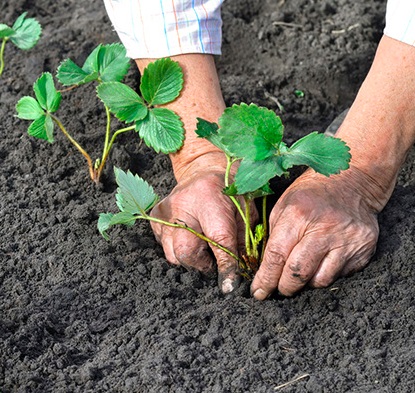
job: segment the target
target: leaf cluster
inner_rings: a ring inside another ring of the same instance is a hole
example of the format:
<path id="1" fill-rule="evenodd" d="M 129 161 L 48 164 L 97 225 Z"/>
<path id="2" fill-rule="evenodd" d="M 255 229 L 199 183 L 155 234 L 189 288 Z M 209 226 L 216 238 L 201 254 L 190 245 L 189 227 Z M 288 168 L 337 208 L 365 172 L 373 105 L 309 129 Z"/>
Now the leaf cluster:
<path id="1" fill-rule="evenodd" d="M 34 47 L 38 41 L 40 37 L 42 29 L 40 23 L 36 19 L 32 18 L 26 18 L 27 12 L 22 13 L 14 23 L 12 27 L 10 27 L 5 24 L 0 24 L 0 39 L 9 40 L 20 49 L 24 50 L 28 50 Z"/>
<path id="2" fill-rule="evenodd" d="M 101 82 L 121 81 L 127 73 L 130 66 L 129 60 L 126 56 L 126 51 L 123 45 L 116 43 L 106 45 L 100 44 L 92 51 L 85 61 L 82 67 L 78 66 L 73 60 L 67 59 L 62 62 L 58 68 L 57 73 L 57 78 L 62 85 L 67 86 L 77 86 L 94 81 Z"/>
<path id="3" fill-rule="evenodd" d="M 107 241 L 109 238 L 107 231 L 113 225 L 121 224 L 129 226 L 133 225 L 137 219 L 147 217 L 147 213 L 158 201 L 158 197 L 151 186 L 144 180 L 137 175 L 133 175 L 130 171 L 125 172 L 114 166 L 115 175 L 118 186 L 116 196 L 116 202 L 120 212 L 116 214 L 110 213 L 101 213 L 98 222 L 98 230 Z"/>
<path id="4" fill-rule="evenodd" d="M 111 81 L 114 80 L 121 80 L 127 72 L 129 67 L 129 60 L 126 56 L 125 48 L 120 44 L 111 44 L 109 45 L 100 45 L 92 51 L 85 62 L 84 66 L 80 68 L 70 59 L 65 60 L 59 67 L 57 71 L 57 78 L 60 83 L 65 86 L 78 86 L 82 84 L 95 81 L 99 82 L 103 79 Z M 57 91 L 54 80 L 51 74 L 47 72 L 42 74 L 34 84 L 33 88 L 36 98 L 28 96 L 22 97 L 18 102 L 16 106 L 17 116 L 22 119 L 29 120 L 34 120 L 28 129 L 28 134 L 37 138 L 45 140 L 51 143 L 54 141 L 53 131 L 54 126 L 52 113 L 56 112 L 59 108 L 62 96 L 61 92 Z M 72 71 L 68 70 L 72 67 Z M 81 80 L 81 73 L 83 77 Z"/>
<path id="5" fill-rule="evenodd" d="M 19 118 L 33 121 L 28 128 L 28 134 L 37 138 L 45 140 L 51 143 L 54 141 L 53 131 L 54 129 L 54 123 L 52 119 L 52 115 L 59 107 L 62 97 L 61 93 L 56 90 L 52 75 L 49 73 L 43 73 L 41 77 L 35 82 L 33 88 L 36 98 L 25 96 L 18 101 L 16 108 Z"/>
<path id="6" fill-rule="evenodd" d="M 127 123 L 135 123 L 136 130 L 147 145 L 153 148 L 156 152 L 171 153 L 175 152 L 182 146 L 184 139 L 184 133 L 183 124 L 178 115 L 169 109 L 155 106 L 168 104 L 178 97 L 183 86 L 183 72 L 178 63 L 168 58 L 164 58 L 149 64 L 143 73 L 140 85 L 140 95 L 128 86 L 117 81 L 101 83 L 97 88 L 97 95 L 118 119 Z"/>
<path id="7" fill-rule="evenodd" d="M 168 58 L 158 60 L 148 65 L 142 76 L 140 86 L 140 95 L 130 87 L 121 82 L 128 71 L 130 65 L 124 46 L 118 43 L 106 45 L 99 44 L 87 58 L 82 66 L 77 65 L 72 59 L 65 59 L 58 68 L 56 77 L 61 84 L 70 88 L 93 82 L 97 83 L 97 95 L 108 109 L 122 122 L 131 123 L 147 145 L 153 148 L 156 152 L 171 153 L 175 152 L 182 146 L 184 138 L 183 124 L 178 115 L 166 108 L 154 106 L 164 105 L 174 100 L 178 97 L 183 86 L 183 73 L 178 63 Z M 50 114 L 58 109 L 61 98 L 55 87 L 51 74 L 45 73 L 34 83 L 34 88 L 36 99 L 29 97 L 23 97 L 16 106 L 19 118 L 36 121 L 28 129 L 29 134 L 38 138 L 53 142 L 53 126 Z M 53 100 L 57 104 L 46 108 L 42 102 Z M 37 88 L 44 84 L 48 85 L 46 89 Z"/>
<path id="8" fill-rule="evenodd" d="M 158 106 L 167 104 L 178 97 L 183 86 L 183 73 L 178 63 L 167 58 L 158 60 L 148 65 L 141 78 L 140 91 L 141 95 L 128 86 L 121 82 L 128 71 L 130 63 L 123 45 L 117 43 L 106 45 L 99 44 L 86 59 L 82 66 L 77 65 L 73 60 L 67 59 L 60 64 L 57 71 L 57 79 L 63 86 L 69 86 L 65 91 L 95 81 L 97 85 L 96 93 L 103 103 L 107 114 L 107 123 L 102 157 L 93 161 L 87 152 L 70 134 L 63 124 L 53 113 L 58 110 L 61 100 L 61 92 L 56 89 L 52 75 L 48 73 L 43 73 L 33 86 L 35 98 L 28 96 L 21 98 L 16 105 L 17 115 L 20 119 L 33 120 L 28 129 L 29 135 L 51 142 L 54 141 L 54 125 L 56 124 L 70 141 L 81 153 L 87 159 L 91 179 L 98 183 L 111 148 L 117 136 L 124 132 L 136 130 L 145 143 L 157 152 L 170 153 L 176 152 L 182 146 L 184 139 L 184 131 L 183 124 L 178 115 L 169 109 Z M 132 124 L 111 132 L 111 112 L 122 122 Z"/>
<path id="9" fill-rule="evenodd" d="M 289 147 L 283 142 L 284 127 L 279 116 L 269 109 L 252 104 L 248 105 L 244 103 L 226 109 L 219 120 L 219 124 L 211 123 L 199 118 L 196 132 L 199 136 L 208 140 L 223 151 L 232 161 L 240 161 L 234 182 L 224 191 L 229 195 L 245 195 L 250 194 L 254 197 L 265 195 L 270 192 L 269 185 L 270 179 L 287 174 L 288 169 L 296 165 L 305 165 L 326 176 L 339 173 L 349 167 L 350 155 L 348 146 L 340 139 L 313 132 L 300 139 Z"/>

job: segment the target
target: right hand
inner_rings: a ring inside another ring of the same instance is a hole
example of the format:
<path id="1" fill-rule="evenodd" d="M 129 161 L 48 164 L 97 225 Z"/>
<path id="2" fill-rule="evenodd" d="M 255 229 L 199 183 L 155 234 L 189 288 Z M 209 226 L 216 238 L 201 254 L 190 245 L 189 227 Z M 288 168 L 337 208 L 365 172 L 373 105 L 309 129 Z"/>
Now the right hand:
<path id="1" fill-rule="evenodd" d="M 217 162 L 203 156 L 193 162 L 179 180 L 171 194 L 156 205 L 151 212 L 151 216 L 171 222 L 184 223 L 189 227 L 211 239 L 238 255 L 244 248 L 244 223 L 239 213 L 229 197 L 223 194 L 225 168 L 218 167 Z M 236 289 L 239 283 L 238 266 L 237 261 L 223 251 L 214 246 L 210 247 L 207 243 L 186 230 L 175 228 L 152 222 L 151 224 L 157 240 L 162 245 L 166 258 L 171 264 L 184 266 L 189 269 L 194 268 L 205 274 L 214 273 L 214 258 L 217 264 L 219 287 L 223 293 L 228 293 Z M 252 218 L 254 222 L 257 217 L 257 211 L 252 207 Z"/>

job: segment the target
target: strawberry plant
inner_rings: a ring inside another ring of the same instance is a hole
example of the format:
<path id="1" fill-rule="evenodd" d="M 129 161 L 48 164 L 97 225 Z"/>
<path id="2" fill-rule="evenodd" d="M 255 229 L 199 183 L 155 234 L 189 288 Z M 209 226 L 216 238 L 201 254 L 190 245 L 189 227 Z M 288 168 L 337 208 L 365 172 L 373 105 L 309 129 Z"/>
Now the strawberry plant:
<path id="1" fill-rule="evenodd" d="M 4 55 L 6 44 L 9 40 L 21 50 L 28 50 L 34 47 L 40 38 L 41 32 L 41 26 L 37 20 L 33 18 L 26 18 L 27 12 L 22 13 L 14 23 L 12 27 L 0 23 L 0 37 L 1 41 L 0 54 L 0 77 L 2 74 L 5 66 Z"/>
<path id="2" fill-rule="evenodd" d="M 98 183 L 112 147 L 118 135 L 130 131 L 135 130 L 148 146 L 152 147 L 156 152 L 171 153 L 177 151 L 182 145 L 184 138 L 183 126 L 179 116 L 169 109 L 155 106 L 166 104 L 178 98 L 183 85 L 183 74 L 179 64 L 169 59 L 161 59 L 149 64 L 143 73 L 140 85 L 140 95 L 131 88 L 121 82 L 128 70 L 130 64 L 124 47 L 120 44 L 111 44 L 97 46 L 87 58 L 81 68 L 70 59 L 65 60 L 57 69 L 57 79 L 63 85 L 68 87 L 64 90 L 58 91 L 55 86 L 54 79 L 50 73 L 43 73 L 35 83 L 33 88 L 35 97 L 25 96 L 18 101 L 16 108 L 19 118 L 32 121 L 28 128 L 28 135 L 53 143 L 54 139 L 54 126 L 56 125 L 82 155 L 86 159 L 91 179 Z M 63 93 L 90 82 L 95 82 L 97 95 L 104 105 L 106 114 L 106 126 L 101 157 L 93 160 L 90 155 L 70 133 L 55 113 L 59 109 Z M 128 125 L 113 131 L 111 114 Z"/>
<path id="3" fill-rule="evenodd" d="M 198 136 L 206 139 L 223 151 L 227 159 L 227 167 L 224 174 L 224 192 L 234 203 L 245 224 L 245 251 L 243 255 L 235 255 L 221 245 L 195 231 L 177 218 L 176 222 L 168 222 L 149 215 L 149 210 L 157 203 L 158 199 L 151 186 L 138 176 L 116 169 L 116 180 L 118 185 L 116 200 L 120 212 L 116 214 L 109 213 L 101 214 L 98 223 L 98 229 L 103 236 L 108 239 L 107 230 L 112 226 L 118 224 L 132 225 L 137 219 L 143 219 L 186 230 L 228 253 L 238 262 L 240 273 L 247 278 L 252 278 L 260 264 L 267 238 L 266 201 L 268 195 L 272 194 L 269 182 L 274 177 L 287 176 L 289 169 L 296 165 L 305 165 L 326 176 L 330 176 L 348 168 L 351 157 L 347 145 L 337 138 L 314 132 L 300 139 L 289 147 L 282 141 L 284 128 L 280 118 L 272 111 L 266 108 L 242 103 L 226 109 L 217 124 L 199 118 L 196 132 Z M 250 209 L 255 198 L 262 198 L 262 222 L 252 229 Z M 233 180 L 230 175 L 233 165 L 239 165 Z"/>

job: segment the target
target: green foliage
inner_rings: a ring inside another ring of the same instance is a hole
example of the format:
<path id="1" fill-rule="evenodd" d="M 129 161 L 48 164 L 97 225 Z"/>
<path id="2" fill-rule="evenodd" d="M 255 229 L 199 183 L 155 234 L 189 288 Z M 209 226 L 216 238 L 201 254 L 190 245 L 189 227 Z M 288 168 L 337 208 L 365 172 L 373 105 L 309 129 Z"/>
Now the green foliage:
<path id="1" fill-rule="evenodd" d="M 116 43 L 105 45 L 99 44 L 86 59 L 82 67 L 78 66 L 73 60 L 69 59 L 62 62 L 57 71 L 57 78 L 64 86 L 81 85 L 93 81 L 108 82 L 121 81 L 128 71 L 130 64 L 129 60 L 126 56 L 126 51 L 123 45 Z"/>
<path id="2" fill-rule="evenodd" d="M 27 12 L 25 12 L 19 16 L 11 28 L 5 24 L 0 24 L 0 40 L 2 40 L 0 51 L 0 77 L 4 69 L 4 53 L 6 42 L 9 40 L 21 50 L 28 50 L 34 47 L 38 41 L 40 37 L 42 29 L 41 26 L 37 20 L 33 18 L 26 18 Z"/>
<path id="3" fill-rule="evenodd" d="M 263 160 L 276 154 L 283 135 L 283 126 L 280 118 L 271 110 L 251 104 L 249 105 L 243 103 L 226 109 L 219 120 L 219 132 L 221 141 L 231 153 L 233 157 L 242 158 L 246 158 L 255 161 Z"/>
<path id="4" fill-rule="evenodd" d="M 348 169 L 351 156 L 349 152 L 349 149 L 343 141 L 337 138 L 314 132 L 297 141 L 286 151 L 282 157 L 282 164 L 285 169 L 290 168 L 295 165 L 306 165 L 312 168 L 316 171 L 326 176 L 337 174 L 342 170 Z"/>
<path id="5" fill-rule="evenodd" d="M 4 24 L 0 24 L 0 38 L 4 38 L 12 36 L 15 32 L 13 29 Z"/>
<path id="6" fill-rule="evenodd" d="M 36 99 L 28 96 L 22 97 L 18 102 L 16 106 L 17 114 L 18 117 L 25 120 L 33 120 L 28 129 L 28 134 L 37 138 L 45 140 L 52 143 L 54 139 L 53 136 L 54 124 L 50 115 L 58 109 L 61 101 L 61 93 L 57 91 L 54 85 L 53 78 L 50 73 L 43 73 L 34 84 L 33 88 L 35 93 Z"/>
<path id="7" fill-rule="evenodd" d="M 144 99 L 146 100 L 149 106 L 160 105 L 166 104 L 177 98 L 183 86 L 183 73 L 180 66 L 175 62 L 168 58 L 160 59 L 153 63 L 149 64 L 147 68 L 144 71 L 141 80 L 140 89 Z"/>
<path id="8" fill-rule="evenodd" d="M 305 94 L 302 90 L 300 90 L 296 89 L 295 91 L 294 89 L 294 95 L 298 98 L 304 98 Z"/>
<path id="9" fill-rule="evenodd" d="M 98 97 L 103 101 L 119 120 L 129 123 L 143 119 L 146 117 L 148 110 L 142 98 L 132 89 L 126 85 L 119 82 L 108 82 L 100 84 L 97 88 Z"/>
<path id="10" fill-rule="evenodd" d="M 115 176 L 118 185 L 116 197 L 118 207 L 120 212 L 116 214 L 108 213 L 101 213 L 98 222 L 98 231 L 108 240 L 107 230 L 112 226 L 118 224 L 133 225 L 138 218 L 143 218 L 147 216 L 147 212 L 157 203 L 158 197 L 151 186 L 145 181 L 137 175 L 133 175 L 130 171 L 125 172 L 118 168 L 114 167 Z"/>
<path id="11" fill-rule="evenodd" d="M 136 123 L 136 128 L 140 136 L 148 146 L 152 147 L 156 152 L 171 153 L 175 152 L 182 146 L 184 139 L 184 133 L 183 124 L 179 116 L 172 111 L 166 108 L 152 108 L 144 120 Z"/>
<path id="12" fill-rule="evenodd" d="M 184 138 L 183 124 L 178 115 L 166 108 L 153 107 L 157 104 L 166 104 L 177 98 L 183 86 L 183 74 L 179 64 L 169 59 L 161 59 L 149 64 L 149 70 L 145 69 L 140 88 L 141 96 L 128 86 L 120 82 L 128 71 L 129 63 L 124 47 L 120 44 L 99 45 L 90 53 L 81 68 L 70 59 L 65 60 L 59 67 L 57 71 L 57 77 L 62 84 L 71 87 L 63 91 L 71 90 L 76 87 L 93 81 L 97 82 L 97 95 L 104 104 L 107 116 L 107 123 L 102 157 L 92 160 L 87 152 L 70 134 L 59 119 L 52 114 L 58 110 L 61 100 L 61 93 L 56 90 L 51 73 L 45 73 L 38 79 L 34 85 L 35 98 L 27 96 L 20 99 L 16 107 L 19 118 L 34 121 L 28 128 L 29 135 L 52 142 L 53 136 L 54 124 L 58 125 L 62 132 L 87 160 L 90 176 L 93 181 L 98 182 L 111 148 L 117 136 L 121 133 L 136 130 L 147 145 L 153 148 L 156 152 L 171 153 L 175 152 L 182 146 Z M 111 132 L 111 112 L 121 121 L 133 124 Z M 0 26 L 1 31 L 8 31 L 5 27 Z"/>
<path id="13" fill-rule="evenodd" d="M 26 18 L 27 12 L 25 12 L 19 16 L 15 22 L 12 27 L 10 27 L 4 24 L 0 24 L 0 39 L 8 39 L 20 49 L 24 50 L 28 50 L 34 47 L 38 41 L 40 37 L 42 29 L 41 26 L 37 20 L 33 18 Z"/>
<path id="14" fill-rule="evenodd" d="M 104 103 L 118 119 L 128 122 L 135 122 L 135 127 L 146 144 L 151 147 L 157 152 L 162 152 L 166 154 L 175 152 L 182 146 L 184 139 L 184 133 L 183 124 L 179 117 L 172 110 L 165 108 L 156 108 L 152 106 L 170 103 L 177 98 L 183 86 L 183 72 L 177 63 L 168 58 L 164 58 L 149 64 L 144 71 L 140 86 L 140 90 L 142 97 L 126 86 L 115 82 L 103 83 L 97 87 L 97 94 Z"/>
<path id="15" fill-rule="evenodd" d="M 196 131 L 199 136 L 205 138 L 224 151 L 227 156 L 241 161 L 235 177 L 235 184 L 225 192 L 230 195 L 254 193 L 266 185 L 272 178 L 286 174 L 288 169 L 295 165 L 306 165 L 326 176 L 337 173 L 348 168 L 350 159 L 349 149 L 344 142 L 339 139 L 314 132 L 302 138 L 289 147 L 282 141 L 284 128 L 280 119 L 273 111 L 252 104 L 248 105 L 243 103 L 226 109 L 219 120 L 219 126 L 200 119 Z"/>

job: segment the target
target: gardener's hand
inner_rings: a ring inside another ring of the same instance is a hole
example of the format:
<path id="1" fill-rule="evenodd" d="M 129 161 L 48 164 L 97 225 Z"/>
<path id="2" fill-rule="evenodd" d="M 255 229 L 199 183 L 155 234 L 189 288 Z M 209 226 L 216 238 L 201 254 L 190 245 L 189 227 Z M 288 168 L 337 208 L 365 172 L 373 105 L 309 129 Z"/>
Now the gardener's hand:
<path id="1" fill-rule="evenodd" d="M 335 135 L 347 143 L 351 150 L 352 160 L 350 169 L 329 178 L 308 171 L 291 186 L 276 205 L 271 216 L 271 234 L 263 263 L 250 288 L 255 298 L 264 299 L 276 289 L 286 295 L 291 295 L 308 283 L 316 287 L 328 286 L 336 277 L 348 274 L 365 266 L 373 253 L 378 235 L 378 226 L 375 215 L 382 210 L 392 194 L 399 170 L 415 140 L 415 114 L 413 107 L 415 96 L 415 82 L 413 76 L 413 69 L 415 62 L 415 51 L 414 47 L 384 36 L 380 43 L 371 69 L 342 125 Z M 377 91 L 382 91 L 381 96 L 376 96 Z"/>
<path id="2" fill-rule="evenodd" d="M 280 199 L 272 211 L 270 219 L 270 236 L 263 262 L 252 284 L 251 290 L 255 298 L 262 300 L 267 297 L 276 289 L 284 295 L 290 296 L 304 287 L 307 283 L 314 287 L 327 287 L 337 278 L 362 269 L 368 262 L 375 250 L 379 230 L 375 212 L 373 191 L 376 187 L 371 180 L 356 169 L 352 168 L 340 175 L 327 178 L 310 170 L 296 180 Z"/>
<path id="3" fill-rule="evenodd" d="M 171 222 L 184 223 L 189 227 L 203 234 L 231 251 L 237 255 L 244 243 L 244 225 L 233 204 L 227 196 L 223 194 L 225 168 L 217 165 L 219 154 L 223 157 L 222 153 L 212 153 L 201 157 L 194 161 L 179 178 L 178 183 L 169 196 L 158 204 L 151 213 L 154 216 Z M 220 289 L 225 293 L 232 292 L 238 285 L 237 262 L 229 255 L 216 247 L 211 247 L 204 241 L 184 229 L 179 229 L 152 223 L 152 227 L 157 239 L 162 245 L 167 259 L 170 263 L 196 269 L 204 273 L 214 272 L 214 260 L 216 259 Z M 256 217 L 256 210 L 252 209 L 254 221 Z"/>

